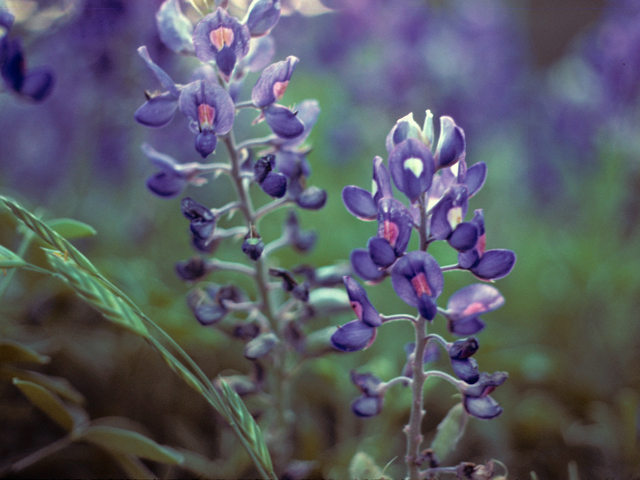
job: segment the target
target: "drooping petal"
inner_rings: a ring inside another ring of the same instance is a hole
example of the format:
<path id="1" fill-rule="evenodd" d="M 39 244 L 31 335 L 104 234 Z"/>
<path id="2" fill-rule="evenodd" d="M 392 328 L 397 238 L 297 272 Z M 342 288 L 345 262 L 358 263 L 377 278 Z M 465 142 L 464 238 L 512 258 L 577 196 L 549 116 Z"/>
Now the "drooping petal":
<path id="1" fill-rule="evenodd" d="M 470 271 L 478 278 L 482 280 L 496 280 L 504 277 L 510 273 L 514 266 L 516 261 L 516 256 L 514 252 L 506 249 L 493 249 L 485 252 L 477 264 L 470 268 Z"/>
<path id="2" fill-rule="evenodd" d="M 382 321 L 378 312 L 372 304 L 369 299 L 366 291 L 359 283 L 349 276 L 345 276 L 343 279 L 351 305 L 359 320 L 371 327 L 377 327 L 381 325 Z"/>
<path id="3" fill-rule="evenodd" d="M 411 138 L 400 143 L 390 152 L 389 161 L 389 169 L 394 182 L 399 190 L 407 196 L 411 202 L 415 202 L 422 193 L 427 191 L 430 187 L 435 169 L 434 159 L 429 149 L 421 141 Z"/>
<path id="4" fill-rule="evenodd" d="M 359 320 L 354 320 L 338 328 L 331 338 L 331 342 L 335 349 L 347 352 L 359 351 L 368 348 L 374 341 L 376 334 L 376 329 L 367 325 Z"/>
<path id="5" fill-rule="evenodd" d="M 362 188 L 352 185 L 344 187 L 342 194 L 343 202 L 347 210 L 353 215 L 362 220 L 370 221 L 375 219 L 377 215 L 377 206 L 371 194 Z"/>
<path id="6" fill-rule="evenodd" d="M 465 137 L 464 132 L 461 128 L 457 126 L 452 118 L 447 116 L 441 116 L 440 121 L 441 129 L 435 155 L 435 159 L 439 168 L 446 168 L 451 166 L 465 156 Z"/>

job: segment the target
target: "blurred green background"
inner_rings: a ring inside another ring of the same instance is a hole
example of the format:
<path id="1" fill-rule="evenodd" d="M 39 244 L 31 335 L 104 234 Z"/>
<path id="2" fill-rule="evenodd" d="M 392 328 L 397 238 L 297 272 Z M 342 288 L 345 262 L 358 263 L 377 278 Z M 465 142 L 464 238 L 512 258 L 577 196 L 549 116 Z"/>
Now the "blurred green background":
<path id="1" fill-rule="evenodd" d="M 274 255 L 280 266 L 332 264 L 347 258 L 352 248 L 363 248 L 376 226 L 359 222 L 343 209 L 340 191 L 348 184 L 369 188 L 373 156 L 386 156 L 385 137 L 397 119 L 412 111 L 420 124 L 427 108 L 437 117 L 451 114 L 466 133 L 468 165 L 485 160 L 489 173 L 484 189 L 470 201 L 470 209 L 484 208 L 488 248 L 514 249 L 519 259 L 512 274 L 495 284 L 507 300 L 503 308 L 486 316 L 477 359 L 482 371 L 507 370 L 510 379 L 493 394 L 505 411 L 492 421 L 471 420 L 466 435 L 447 462 L 500 460 L 508 466 L 511 478 L 569 478 L 570 463 L 582 479 L 640 477 L 639 426 L 640 284 L 638 98 L 640 17 L 633 2 L 443 2 L 345 0 L 325 4 L 341 10 L 316 16 L 293 15 L 282 18 L 274 32 L 279 60 L 293 53 L 301 59 L 282 103 L 292 105 L 306 98 L 317 98 L 323 111 L 311 137 L 311 183 L 329 191 L 325 210 L 300 213 L 302 226 L 319 231 L 316 249 L 305 257 L 285 249 Z M 195 61 L 176 57 L 159 43 L 154 20 L 158 0 L 17 1 L 7 2 L 18 18 L 12 34 L 23 39 L 29 65 L 50 65 L 57 77 L 54 94 L 42 104 L 29 104 L 8 93 L 0 95 L 0 193 L 13 196 L 30 208 L 39 207 L 44 218 L 70 217 L 92 224 L 99 234 L 76 245 L 194 357 L 209 376 L 248 372 L 251 364 L 242 355 L 242 345 L 196 323 L 184 300 L 189 288 L 174 275 L 174 263 L 193 255 L 178 199 L 164 200 L 150 195 L 143 182 L 154 170 L 138 147 L 144 141 L 184 162 L 198 160 L 184 118 L 176 118 L 169 127 L 151 131 L 135 123 L 133 113 L 157 83 L 134 50 L 147 44 L 153 58 L 179 82 L 186 82 Z M 0 336 L 30 345 L 53 359 L 38 371 L 65 378 L 86 397 L 85 407 L 92 417 L 125 416 L 159 443 L 187 448 L 216 462 L 221 476 L 234 474 L 246 464 L 231 434 L 201 398 L 186 388 L 142 341 L 109 325 L 58 281 L 19 271 L 0 303 Z M 406 360 L 401 346 L 413 337 L 409 326 L 385 325 L 371 349 L 350 355 L 331 354 L 305 366 L 294 387 L 298 422 L 296 458 L 316 461 L 313 478 L 345 478 L 350 458 L 360 449 L 377 460 L 393 478 L 404 475 L 404 425 L 408 420 L 409 392 L 395 386 L 387 395 L 383 414 L 371 420 L 356 419 L 348 406 L 358 393 L 349 380 L 349 370 L 371 371 L 386 380 L 398 374 Z M 9 380 L 0 379 L 0 468 L 61 437 L 59 428 L 31 406 Z M 124 476 L 110 458 L 91 446 L 78 443 L 21 472 L 22 478 L 110 478 Z M 428 386 L 424 434 L 432 436 L 437 424 L 456 401 L 449 385 L 434 379 Z M 384 314 L 411 312 L 387 283 L 367 288 L 375 306 Z M 218 206 L 231 196 L 231 187 L 222 179 L 186 192 L 196 200 Z M 16 221 L 0 210 L 0 245 L 17 250 Z M 472 281 L 470 274 L 449 273 L 442 299 Z M 285 215 L 281 211 L 262 227 L 265 239 L 276 238 Z M 237 121 L 240 140 L 255 135 L 243 111 Z M 433 253 L 444 265 L 456 261 L 448 247 L 434 246 Z M 150 464 L 160 476 L 189 478 L 189 473 Z M 239 247 L 220 249 L 220 259 L 240 259 Z M 26 253 L 30 261 L 45 264 L 37 245 Z M 343 324 L 349 315 L 321 320 L 322 326 Z M 442 317 L 436 319 L 432 330 L 448 337 Z M 211 279 L 224 284 L 230 278 L 216 272 Z M 246 98 L 252 85 L 251 78 L 242 89 Z"/>

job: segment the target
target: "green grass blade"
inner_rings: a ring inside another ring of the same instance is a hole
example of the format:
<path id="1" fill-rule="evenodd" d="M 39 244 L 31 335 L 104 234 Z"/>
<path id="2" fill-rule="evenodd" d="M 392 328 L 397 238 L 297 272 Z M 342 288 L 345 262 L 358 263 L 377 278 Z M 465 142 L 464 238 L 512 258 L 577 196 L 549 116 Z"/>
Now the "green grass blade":
<path id="1" fill-rule="evenodd" d="M 62 236 L 54 231 L 51 227 L 31 213 L 13 201 L 3 196 L 0 196 L 0 201 L 4 203 L 11 211 L 15 217 L 22 221 L 25 225 L 44 241 L 65 255 L 70 257 L 79 265 L 96 276 L 100 274 L 90 261 Z"/>
<path id="2" fill-rule="evenodd" d="M 45 250 L 49 262 L 55 271 L 75 290 L 78 295 L 99 311 L 109 320 L 143 337 L 148 337 L 149 333 L 138 313 L 129 304 L 125 299 L 113 292 L 111 288 L 99 277 L 92 275 L 79 267 L 70 259 L 65 259 L 57 251 Z"/>

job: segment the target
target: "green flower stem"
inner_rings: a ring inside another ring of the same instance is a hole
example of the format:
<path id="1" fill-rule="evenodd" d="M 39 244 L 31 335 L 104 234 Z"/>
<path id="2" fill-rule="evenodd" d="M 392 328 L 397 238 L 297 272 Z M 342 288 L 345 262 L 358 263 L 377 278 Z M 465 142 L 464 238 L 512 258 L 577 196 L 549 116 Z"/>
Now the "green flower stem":
<path id="1" fill-rule="evenodd" d="M 286 197 L 280 199 L 269 203 L 258 209 L 255 215 L 255 220 L 256 222 L 269 213 L 277 210 L 292 203 L 292 200 Z"/>
<path id="2" fill-rule="evenodd" d="M 410 417 L 409 421 L 404 430 L 407 436 L 407 451 L 405 459 L 407 466 L 407 476 L 409 480 L 419 480 L 420 476 L 418 459 L 423 438 L 421 431 L 422 422 L 426 411 L 423 409 L 424 397 L 423 389 L 426 378 L 422 363 L 426 346 L 427 340 L 426 328 L 427 320 L 420 316 L 414 325 L 416 334 L 416 346 L 412 358 L 413 379 L 412 386 L 412 400 Z"/>
<path id="3" fill-rule="evenodd" d="M 239 143 L 237 147 L 238 151 L 240 151 L 243 149 L 256 147 L 265 146 L 269 145 L 271 141 L 278 137 L 274 135 L 270 135 L 263 137 L 250 139 L 243 142 Z"/>
<path id="4" fill-rule="evenodd" d="M 286 460 L 290 449 L 289 432 L 291 423 L 290 414 L 290 397 L 288 375 L 286 368 L 286 357 L 288 352 L 285 345 L 281 322 L 275 314 L 271 299 L 266 261 L 269 252 L 267 250 L 258 260 L 255 264 L 255 279 L 261 300 L 261 311 L 268 321 L 272 331 L 279 339 L 278 345 L 271 354 L 273 361 L 270 386 L 276 409 L 276 420 L 273 432 L 271 448 L 277 450 L 275 458 L 277 464 L 282 464 L 276 458 Z M 236 146 L 232 131 L 222 138 L 231 159 L 232 176 L 238 195 L 239 203 L 238 207 L 245 217 L 245 221 L 248 227 L 257 223 L 258 219 L 277 208 L 286 204 L 286 200 L 275 201 L 261 208 L 258 212 L 254 212 L 249 191 L 249 181 L 242 178 L 240 152 L 240 148 L 246 148 L 254 145 L 246 142 L 241 146 Z"/>

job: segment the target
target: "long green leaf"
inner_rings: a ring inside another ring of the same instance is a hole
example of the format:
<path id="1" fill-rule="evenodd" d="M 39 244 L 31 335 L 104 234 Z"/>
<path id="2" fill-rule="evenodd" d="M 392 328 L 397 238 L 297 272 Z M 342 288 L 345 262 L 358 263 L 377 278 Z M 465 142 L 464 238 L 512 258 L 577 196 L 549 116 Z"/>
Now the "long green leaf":
<path id="1" fill-rule="evenodd" d="M 94 444 L 111 451 L 134 455 L 138 457 L 173 465 L 179 465 L 184 461 L 184 457 L 180 453 L 173 449 L 159 444 L 145 436 L 136 432 L 115 427 L 105 426 L 100 425 L 96 426 L 91 425 L 78 431 L 74 436 L 75 440 L 83 440 Z"/>
<path id="2" fill-rule="evenodd" d="M 45 364 L 50 361 L 50 357 L 40 354 L 31 348 L 11 340 L 2 340 L 0 343 L 0 363 L 23 363 L 21 362 L 32 363 Z"/>
<path id="3" fill-rule="evenodd" d="M 32 382 L 21 380 L 14 377 L 13 382 L 31 402 L 53 420 L 68 431 L 73 431 L 75 422 L 71 413 L 60 399 L 56 395 L 45 388 Z"/>
<path id="4" fill-rule="evenodd" d="M 96 235 L 97 231 L 91 226 L 83 222 L 81 222 L 73 219 L 63 218 L 51 220 L 46 222 L 48 226 L 52 228 L 57 233 L 67 239 L 83 238 Z"/>
<path id="5" fill-rule="evenodd" d="M 57 394 L 62 398 L 70 401 L 78 405 L 84 404 L 84 396 L 72 386 L 70 382 L 65 378 L 52 376 L 33 371 L 25 370 L 8 365 L 4 365 L 0 367 L 0 375 L 11 379 L 16 378 L 20 380 L 28 381 L 39 385 Z"/>
<path id="6" fill-rule="evenodd" d="M 458 403 L 452 407 L 444 418 L 437 427 L 437 434 L 432 442 L 431 446 L 436 456 L 440 461 L 444 461 L 448 454 L 454 450 L 463 434 L 468 420 L 468 415 L 463 408 L 462 403 Z"/>

